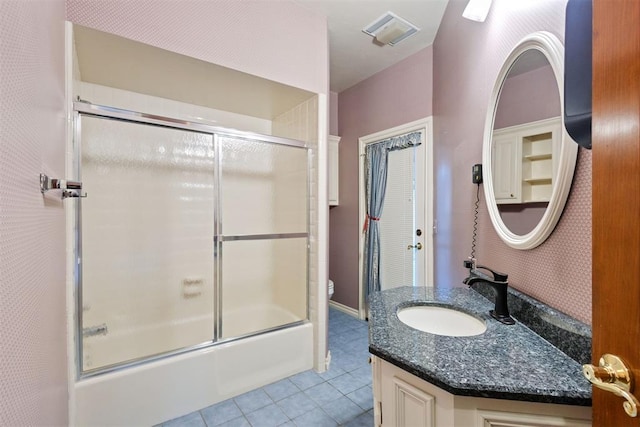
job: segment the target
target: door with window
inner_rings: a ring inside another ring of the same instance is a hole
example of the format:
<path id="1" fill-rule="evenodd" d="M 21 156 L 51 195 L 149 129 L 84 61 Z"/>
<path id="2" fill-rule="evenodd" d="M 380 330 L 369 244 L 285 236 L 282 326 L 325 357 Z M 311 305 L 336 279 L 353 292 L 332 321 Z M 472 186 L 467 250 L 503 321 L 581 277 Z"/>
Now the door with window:
<path id="1" fill-rule="evenodd" d="M 382 290 L 406 285 L 413 286 L 425 285 L 424 230 L 424 144 L 401 150 L 389 152 L 387 176 L 387 186 L 383 210 L 379 220 L 380 240 L 381 247 L 380 254 L 380 273 Z"/>
<path id="2" fill-rule="evenodd" d="M 368 221 L 377 221 L 380 241 L 379 258 L 379 273 L 381 290 L 402 286 L 424 286 L 433 284 L 432 232 L 433 227 L 432 204 L 432 120 L 428 118 L 359 138 L 361 159 L 360 170 L 360 230 L 364 230 Z M 420 144 L 411 147 L 389 151 L 387 161 L 386 189 L 382 209 L 378 218 L 367 218 L 365 155 L 368 145 L 384 143 L 388 139 L 408 134 L 414 132 L 420 132 Z M 362 232 L 360 242 L 360 318 L 366 317 L 367 286 L 363 273 L 365 258 L 365 233 Z"/>

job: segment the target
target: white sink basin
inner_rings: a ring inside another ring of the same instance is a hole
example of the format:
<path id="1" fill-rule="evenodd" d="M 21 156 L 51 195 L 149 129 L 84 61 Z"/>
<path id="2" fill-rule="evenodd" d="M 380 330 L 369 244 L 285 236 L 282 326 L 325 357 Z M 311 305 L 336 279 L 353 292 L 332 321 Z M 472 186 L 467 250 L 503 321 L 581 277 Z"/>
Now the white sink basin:
<path id="1" fill-rule="evenodd" d="M 412 306 L 398 310 L 397 315 L 400 321 L 413 328 L 433 334 L 447 336 L 472 336 L 481 334 L 486 331 L 486 326 L 484 322 L 470 315 L 455 309 L 440 306 L 423 305 L 419 306 Z"/>

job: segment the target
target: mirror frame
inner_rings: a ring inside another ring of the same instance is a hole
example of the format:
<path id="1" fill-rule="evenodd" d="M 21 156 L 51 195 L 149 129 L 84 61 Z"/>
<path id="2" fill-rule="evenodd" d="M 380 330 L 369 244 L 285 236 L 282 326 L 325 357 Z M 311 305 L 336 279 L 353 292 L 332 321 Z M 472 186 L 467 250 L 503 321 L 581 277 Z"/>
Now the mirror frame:
<path id="1" fill-rule="evenodd" d="M 483 184 L 486 203 L 493 226 L 500 238 L 510 247 L 523 250 L 532 249 L 540 245 L 551 235 L 561 216 L 570 192 L 577 159 L 578 145 L 569 137 L 564 124 L 564 47 L 560 41 L 554 34 L 544 31 L 540 31 L 528 35 L 518 42 L 505 61 L 496 79 L 491 95 L 485 123 L 483 146 Z M 547 207 L 541 219 L 534 229 L 524 235 L 518 235 L 512 232 L 504 223 L 499 212 L 493 187 L 492 156 L 492 141 L 493 127 L 497 106 L 504 81 L 512 67 L 520 56 L 528 50 L 536 50 L 544 54 L 551 66 L 555 76 L 560 100 L 561 109 L 560 113 L 562 134 L 560 140 L 558 168 L 552 184 L 552 193 Z"/>

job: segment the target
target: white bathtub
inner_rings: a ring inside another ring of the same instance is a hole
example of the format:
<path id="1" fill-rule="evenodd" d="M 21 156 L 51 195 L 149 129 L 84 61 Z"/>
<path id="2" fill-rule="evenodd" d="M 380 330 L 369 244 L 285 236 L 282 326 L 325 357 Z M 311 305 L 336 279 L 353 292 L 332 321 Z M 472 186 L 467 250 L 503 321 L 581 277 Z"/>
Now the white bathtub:
<path id="1" fill-rule="evenodd" d="M 213 335 L 214 316 L 210 314 L 157 324 L 132 327 L 127 325 L 119 328 L 116 322 L 108 323 L 109 332 L 105 335 L 88 336 L 83 339 L 83 352 L 84 370 L 89 371 L 128 361 L 161 354 L 165 352 L 188 347 L 208 341 Z M 224 311 L 223 322 L 222 340 L 236 338 L 300 321 L 302 317 L 274 304 L 261 304 Z"/>
<path id="2" fill-rule="evenodd" d="M 223 338 L 231 338 L 241 336 L 251 332 L 275 327 L 286 324 L 293 323 L 301 319 L 291 312 L 275 305 L 263 304 L 224 311 L 222 322 L 223 327 L 222 334 Z"/>
<path id="3" fill-rule="evenodd" d="M 214 346 L 77 381 L 75 385 L 75 398 L 71 408 L 74 425 L 82 426 L 107 425 L 153 425 L 183 415 L 305 370 L 311 369 L 313 365 L 313 328 L 311 322 Z"/>

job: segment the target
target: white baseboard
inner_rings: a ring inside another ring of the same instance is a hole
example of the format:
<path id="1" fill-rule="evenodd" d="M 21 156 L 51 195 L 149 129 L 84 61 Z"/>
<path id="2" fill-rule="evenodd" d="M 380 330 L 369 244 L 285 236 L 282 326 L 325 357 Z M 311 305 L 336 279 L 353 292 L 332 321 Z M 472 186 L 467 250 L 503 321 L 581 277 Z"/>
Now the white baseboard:
<path id="1" fill-rule="evenodd" d="M 336 309 L 352 316 L 359 319 L 359 312 L 358 310 L 337 302 L 332 300 L 329 300 L 329 305 Z"/>

